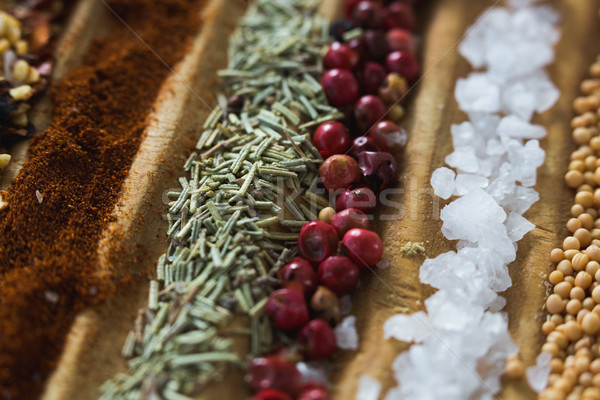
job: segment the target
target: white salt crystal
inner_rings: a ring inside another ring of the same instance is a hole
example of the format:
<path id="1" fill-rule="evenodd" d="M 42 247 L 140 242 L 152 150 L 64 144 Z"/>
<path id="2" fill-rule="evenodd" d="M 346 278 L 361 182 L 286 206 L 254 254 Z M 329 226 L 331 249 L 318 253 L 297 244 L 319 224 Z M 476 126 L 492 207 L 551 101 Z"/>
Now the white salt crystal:
<path id="1" fill-rule="evenodd" d="M 497 129 L 498 135 L 524 139 L 540 139 L 546 136 L 546 131 L 544 127 L 538 125 L 534 125 L 522 120 L 518 116 L 510 115 L 503 118 L 500 122 Z"/>
<path id="2" fill-rule="evenodd" d="M 524 83 L 519 81 L 503 89 L 502 94 L 502 101 L 504 110 L 510 114 L 514 114 L 523 120 L 530 120 L 537 107 L 536 95 L 525 87 Z"/>
<path id="3" fill-rule="evenodd" d="M 488 187 L 489 182 L 487 178 L 483 176 L 471 174 L 461 174 L 463 173 L 457 175 L 456 180 L 456 185 L 455 194 L 461 196 L 465 195 L 471 190 L 476 188 L 480 188 L 484 189 Z"/>
<path id="4" fill-rule="evenodd" d="M 558 100 L 559 94 L 558 90 L 548 77 L 547 73 L 541 70 L 538 70 L 530 74 L 517 80 L 510 82 L 507 86 L 503 88 L 502 95 L 503 108 L 509 114 L 514 114 L 523 120 L 529 121 L 535 111 L 539 112 L 543 112 L 549 109 Z"/>
<path id="5" fill-rule="evenodd" d="M 478 159 L 475 153 L 475 149 L 472 147 L 462 147 L 460 148 L 456 148 L 454 152 L 448 155 L 445 160 L 448 165 L 452 167 L 456 168 L 461 171 L 469 173 L 473 173 L 478 171 L 479 167 Z"/>
<path id="6" fill-rule="evenodd" d="M 491 156 L 500 156 L 506 153 L 506 149 L 505 147 L 500 140 L 496 138 L 492 138 L 487 141 L 486 146 L 486 155 Z"/>
<path id="7" fill-rule="evenodd" d="M 470 324 L 474 321 L 478 321 L 483 314 L 484 310 L 480 307 L 467 303 L 469 302 L 462 303 L 461 307 L 456 307 L 453 301 L 456 299 L 456 294 L 445 290 L 440 290 L 425 300 L 425 305 L 427 309 L 427 314 L 433 326 L 437 329 L 441 329 L 447 331 L 457 331 L 462 332 L 467 329 Z"/>
<path id="8" fill-rule="evenodd" d="M 547 385 L 548 378 L 550 373 L 550 362 L 553 356 L 549 353 L 540 353 L 536 360 L 536 365 L 526 369 L 526 374 L 528 382 L 530 386 L 535 392 L 539 393 L 545 389 Z"/>
<path id="9" fill-rule="evenodd" d="M 479 112 L 470 112 L 468 114 L 472 124 L 478 136 L 482 136 L 482 139 L 487 138 L 491 138 L 496 136 L 497 127 L 501 119 L 498 115 L 494 114 L 485 113 Z"/>
<path id="10" fill-rule="evenodd" d="M 302 382 L 317 382 L 325 384 L 328 384 L 328 375 L 326 367 L 324 364 L 316 362 L 297 362 L 296 366 L 302 377 Z"/>
<path id="11" fill-rule="evenodd" d="M 442 231 L 449 240 L 464 239 L 474 242 L 481 240 L 483 235 L 487 234 L 494 224 L 500 224 L 506 219 L 506 213 L 496 202 L 491 196 L 481 189 L 474 189 L 464 196 L 456 200 L 442 209 L 441 214 L 441 218 L 443 222 Z"/>
<path id="12" fill-rule="evenodd" d="M 487 112 L 491 113 L 500 111 L 501 107 L 500 88 L 487 74 L 480 73 L 476 74 L 472 74 L 466 78 L 458 80 L 455 90 L 455 97 L 461 109 L 466 112 Z"/>
<path id="13" fill-rule="evenodd" d="M 518 76 L 528 74 L 550 63 L 553 59 L 554 55 L 552 47 L 542 41 L 523 41 L 521 42 L 505 43 L 499 42 L 492 45 L 488 50 L 487 61 L 491 74 L 500 76 L 507 80 L 512 79 Z M 490 112 L 495 112 L 500 110 L 493 110 Z"/>
<path id="14" fill-rule="evenodd" d="M 486 60 L 486 49 L 491 41 L 500 37 L 497 33 L 501 33 L 504 27 L 510 23 L 511 15 L 506 9 L 500 8 L 492 8 L 482 15 L 472 27 L 468 30 L 466 35 L 459 45 L 459 52 L 470 62 L 473 67 L 478 68 L 485 66 Z"/>
<path id="15" fill-rule="evenodd" d="M 335 332 L 337 343 L 338 348 L 346 350 L 358 348 L 358 335 L 355 324 L 356 320 L 356 316 L 351 315 L 344 318 L 341 322 L 337 324 L 334 330 Z"/>
<path id="16" fill-rule="evenodd" d="M 538 140 L 530 140 L 523 146 L 516 140 L 509 140 L 506 144 L 509 160 L 514 170 L 516 179 L 522 183 L 522 185 L 527 187 L 535 185 L 537 174 L 537 168 L 543 164 L 545 157 L 545 151 L 540 146 Z"/>
<path id="17" fill-rule="evenodd" d="M 41 204 L 43 201 L 43 197 L 40 191 L 38 190 L 37 189 L 35 193 L 38 203 Z"/>
<path id="18" fill-rule="evenodd" d="M 393 338 L 397 340 L 407 342 L 422 341 L 426 339 L 433 331 L 427 315 L 422 311 L 420 311 L 410 315 L 402 314 L 394 315 L 385 322 L 383 327 L 385 339 Z"/>
<path id="19" fill-rule="evenodd" d="M 448 199 L 453 193 L 455 189 L 455 172 L 446 167 L 442 167 L 437 169 L 433 172 L 431 180 L 431 184 L 433 188 L 436 195 L 444 199 Z"/>
<path id="20" fill-rule="evenodd" d="M 356 400 L 378 400 L 381 390 L 381 385 L 379 381 L 367 375 L 362 375 L 360 379 L 359 378 L 358 388 L 356 396 Z"/>
<path id="21" fill-rule="evenodd" d="M 376 266 L 380 269 L 385 269 L 389 268 L 390 264 L 389 260 L 382 258 L 376 264 Z"/>
<path id="22" fill-rule="evenodd" d="M 472 146 L 477 139 L 477 137 L 473 126 L 468 120 L 460 124 L 455 124 L 451 125 L 451 131 L 453 142 L 454 149 L 455 148 Z"/>
<path id="23" fill-rule="evenodd" d="M 503 206 L 509 208 L 515 212 L 522 214 L 530 208 L 533 204 L 539 200 L 539 193 L 532 188 L 524 187 L 520 186 L 516 186 L 513 190 L 510 197 L 502 203 Z"/>
<path id="24" fill-rule="evenodd" d="M 518 213 L 514 212 L 511 212 L 506 219 L 505 223 L 510 239 L 515 242 L 521 240 L 523 236 L 534 228 L 536 226 Z"/>

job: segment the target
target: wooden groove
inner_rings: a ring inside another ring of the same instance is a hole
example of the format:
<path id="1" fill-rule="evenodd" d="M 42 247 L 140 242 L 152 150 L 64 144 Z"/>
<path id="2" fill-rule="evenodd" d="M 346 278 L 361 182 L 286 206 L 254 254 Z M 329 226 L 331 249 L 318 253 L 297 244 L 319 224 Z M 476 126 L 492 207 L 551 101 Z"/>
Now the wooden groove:
<path id="1" fill-rule="evenodd" d="M 116 221 L 105 231 L 99 250 L 102 267 L 100 273 L 112 274 L 126 272 L 134 276 L 129 283 L 120 285 L 118 293 L 102 306 L 87 310 L 78 316 L 68 337 L 64 353 L 47 385 L 44 399 L 96 399 L 99 385 L 126 366 L 119 352 L 127 332 L 132 326 L 136 311 L 146 300 L 148 281 L 157 258 L 166 248 L 162 193 L 174 185 L 185 156 L 209 110 L 195 94 L 211 105 L 218 90 L 216 71 L 225 66 L 229 35 L 245 10 L 246 2 L 241 0 L 211 0 L 204 13 L 205 22 L 188 55 L 177 67 L 162 88 L 144 140 L 125 184 L 125 193 L 115 210 Z M 421 285 L 418 279 L 418 269 L 424 257 L 404 257 L 399 248 L 404 241 L 424 241 L 428 257 L 434 257 L 455 247 L 442 236 L 438 210 L 446 204 L 432 196 L 429 181 L 432 171 L 443 164 L 445 156 L 452 151 L 450 125 L 465 120 L 465 115 L 459 111 L 453 96 L 455 82 L 471 70 L 455 47 L 465 31 L 494 0 L 438 0 L 430 2 L 423 14 L 422 49 L 423 70 L 428 71 L 409 100 L 408 117 L 403 124 L 410 132 L 410 142 L 401 157 L 402 173 L 397 184 L 404 192 L 390 197 L 397 206 L 379 208 L 378 217 L 392 216 L 375 224 L 375 228 L 383 237 L 386 250 L 384 256 L 392 263 L 388 269 L 364 274 L 361 286 L 352 297 L 360 338 L 360 348 L 355 352 L 339 352 L 334 358 L 334 399 L 354 399 L 359 377 L 365 372 L 383 382 L 384 393 L 396 383 L 391 374 L 391 363 L 399 352 L 407 348 L 407 344 L 383 340 L 382 324 L 401 307 L 418 311 L 433 289 Z M 565 0 L 553 3 L 563 14 L 563 38 L 557 49 L 557 60 L 549 72 L 561 92 L 561 98 L 555 108 L 536 119 L 550 131 L 542 146 L 547 152 L 546 164 L 540 169 L 537 188 L 542 199 L 526 214 L 538 227 L 519 243 L 518 259 L 509 267 L 515 286 L 506 292 L 510 328 L 528 366 L 533 363 L 543 339 L 539 329 L 544 315 L 542 308 L 546 291 L 544 276 L 552 268 L 547 256 L 565 234 L 565 225 L 573 193 L 561 183 L 573 145 L 570 139 L 571 102 L 578 92 L 578 84 L 600 48 L 596 40 L 600 31 L 597 15 L 597 3 L 592 0 Z M 241 372 L 235 372 L 209 388 L 202 398 L 239 399 L 248 394 Z M 106 12 L 96 8 L 99 0 L 82 0 L 78 25 L 71 25 L 74 32 L 91 32 L 79 35 L 78 41 L 88 41 L 105 23 L 93 28 L 83 22 Z M 76 64 L 86 45 L 77 46 L 77 35 L 72 35 L 74 42 L 59 47 L 58 54 L 65 66 L 56 65 L 55 74 L 59 76 Z M 507 384 L 500 396 L 504 399 L 535 399 L 534 395 L 523 381 Z M 330 18 L 339 13 L 341 0 L 323 1 L 321 11 Z"/>

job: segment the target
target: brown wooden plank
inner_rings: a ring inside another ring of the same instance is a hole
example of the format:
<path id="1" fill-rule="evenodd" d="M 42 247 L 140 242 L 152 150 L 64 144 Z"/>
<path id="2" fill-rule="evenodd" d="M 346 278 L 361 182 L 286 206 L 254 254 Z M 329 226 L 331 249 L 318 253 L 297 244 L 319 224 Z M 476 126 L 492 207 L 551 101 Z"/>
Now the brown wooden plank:
<path id="1" fill-rule="evenodd" d="M 335 399 L 353 399 L 359 377 L 365 372 L 381 380 L 386 389 L 394 385 L 390 365 L 397 354 L 406 348 L 405 344 L 383 340 L 382 326 L 384 321 L 400 309 L 417 310 L 432 291 L 418 282 L 418 269 L 424 258 L 403 256 L 399 248 L 407 240 L 426 242 L 427 256 L 433 257 L 454 247 L 440 233 L 439 208 L 444 205 L 433 196 L 429 184 L 431 172 L 443 164 L 444 157 L 451 152 L 450 124 L 465 120 L 452 96 L 456 79 L 467 74 L 470 68 L 457 52 L 457 45 L 464 32 L 493 1 L 436 0 L 423 11 L 422 52 L 424 76 L 412 96 L 405 125 L 410 131 L 410 142 L 402 158 L 402 172 L 398 185 L 403 191 L 388 199 L 396 204 L 380 207 L 375 228 L 383 237 L 390 269 L 364 273 L 361 286 L 353 296 L 354 312 L 357 316 L 361 344 L 358 352 L 339 352 L 334 359 Z M 96 398 L 98 386 L 118 370 L 125 370 L 120 350 L 138 307 L 146 301 L 147 274 L 152 274 L 156 258 L 165 249 L 162 191 L 173 184 L 183 161 L 183 149 L 208 112 L 176 77 L 170 77 L 156 110 L 156 123 L 152 125 L 132 168 L 127 184 L 128 192 L 116 211 L 119 220 L 107 231 L 100 249 L 107 270 L 124 270 L 143 273 L 121 288 L 119 294 L 104 306 L 82 313 L 76 320 L 59 366 L 48 384 L 45 399 Z M 565 0 L 554 2 L 563 14 L 563 38 L 557 49 L 557 61 L 551 69 L 552 78 L 563 93 L 556 107 L 536 120 L 549 129 L 549 136 L 541 143 L 547 152 L 546 163 L 540 170 L 537 188 L 542 199 L 526 214 L 538 227 L 520 242 L 518 260 L 509 267 L 516 286 L 506 292 L 511 331 L 521 347 L 524 361 L 531 365 L 542 342 L 539 327 L 544 316 L 542 309 L 545 293 L 544 276 L 551 268 L 548 255 L 564 235 L 572 193 L 561 182 L 572 146 L 570 139 L 571 100 L 576 96 L 578 84 L 600 47 L 596 40 L 600 29 L 597 17 L 597 3 L 592 0 Z M 217 90 L 215 71 L 225 65 L 228 36 L 246 6 L 240 1 L 213 0 L 207 11 L 206 24 L 193 49 L 178 71 L 202 98 L 214 101 L 211 94 Z M 239 373 L 234 373 L 204 393 L 203 398 L 244 398 L 248 393 Z M 503 399 L 533 399 L 534 395 L 523 382 L 508 383 L 502 395 Z M 324 1 L 322 10 L 331 16 L 339 11 L 340 0 Z"/>

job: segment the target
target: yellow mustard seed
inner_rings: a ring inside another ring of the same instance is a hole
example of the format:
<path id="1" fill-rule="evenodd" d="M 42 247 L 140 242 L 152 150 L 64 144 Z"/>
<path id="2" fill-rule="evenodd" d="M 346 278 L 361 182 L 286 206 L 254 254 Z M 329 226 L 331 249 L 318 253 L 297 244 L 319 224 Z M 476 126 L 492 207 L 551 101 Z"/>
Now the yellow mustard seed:
<path id="1" fill-rule="evenodd" d="M 561 271 L 557 270 L 550 272 L 548 281 L 554 285 L 555 285 L 563 281 L 564 277 L 564 275 Z"/>
<path id="2" fill-rule="evenodd" d="M 555 293 L 556 294 L 552 294 L 547 298 L 546 303 L 546 307 L 549 313 L 554 314 L 562 313 L 563 312 L 565 308 L 565 304 L 563 302 L 563 298 L 559 295 Z"/>
<path id="3" fill-rule="evenodd" d="M 325 207 L 320 211 L 318 216 L 320 221 L 324 222 L 328 224 L 330 223 L 332 218 L 335 214 L 335 210 L 331 207 Z"/>
<path id="4" fill-rule="evenodd" d="M 580 244 L 578 240 L 574 237 L 570 236 L 563 241 L 563 249 L 566 250 L 579 250 L 580 248 Z"/>
<path id="5" fill-rule="evenodd" d="M 559 248 L 552 249 L 550 257 L 552 262 L 557 263 L 563 260 L 564 258 L 564 252 L 563 250 Z"/>
<path id="6" fill-rule="evenodd" d="M 581 325 L 585 333 L 589 335 L 595 335 L 600 329 L 600 317 L 595 313 L 588 313 L 583 319 Z"/>

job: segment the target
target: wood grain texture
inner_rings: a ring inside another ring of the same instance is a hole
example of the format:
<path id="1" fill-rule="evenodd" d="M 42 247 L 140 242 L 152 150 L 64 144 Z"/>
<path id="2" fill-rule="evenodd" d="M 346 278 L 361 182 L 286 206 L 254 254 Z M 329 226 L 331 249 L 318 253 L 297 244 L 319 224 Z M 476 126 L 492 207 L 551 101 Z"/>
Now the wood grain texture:
<path id="1" fill-rule="evenodd" d="M 205 13 L 205 24 L 188 55 L 165 84 L 155 108 L 153 120 L 126 183 L 126 193 L 115 210 L 117 221 L 106 232 L 99 248 L 103 267 L 99 273 L 130 272 L 135 278 L 119 287 L 118 294 L 102 307 L 88 310 L 78 316 L 69 335 L 63 356 L 48 384 L 44 399 L 95 399 L 100 384 L 116 372 L 125 370 L 125 364 L 119 352 L 138 308 L 146 301 L 148 278 L 153 272 L 155 261 L 166 246 L 162 196 L 164 190 L 175 184 L 185 153 L 208 111 L 193 91 L 212 106 L 217 89 L 216 71 L 225 66 L 228 36 L 245 9 L 244 0 L 212 0 Z M 392 264 L 387 270 L 366 271 L 352 299 L 361 341 L 357 352 L 338 352 L 333 361 L 334 399 L 354 399 L 359 376 L 366 373 L 381 380 L 385 390 L 395 385 L 390 366 L 397 354 L 407 348 L 406 344 L 383 340 L 382 325 L 394 313 L 418 311 L 433 289 L 419 284 L 418 271 L 424 257 L 404 257 L 399 249 L 405 241 L 424 241 L 428 258 L 454 248 L 440 233 L 439 209 L 445 204 L 433 196 L 429 183 L 432 170 L 443 165 L 445 156 L 451 152 L 450 125 L 465 120 L 465 115 L 459 111 L 453 95 L 455 80 L 468 74 L 470 66 L 457 52 L 457 46 L 465 31 L 493 1 L 487 0 L 433 0 L 421 13 L 423 78 L 411 95 L 408 117 L 403 124 L 410 132 L 409 146 L 401 156 L 402 173 L 395 193 L 385 198 L 385 204 L 378 209 L 375 227 L 384 240 L 385 256 Z M 570 138 L 571 103 L 578 91 L 578 84 L 600 48 L 596 39 L 600 33 L 597 15 L 598 2 L 591 0 L 563 0 L 553 2 L 563 15 L 563 38 L 557 49 L 557 60 L 549 72 L 563 94 L 557 105 L 535 121 L 549 128 L 549 136 L 541 144 L 547 152 L 546 163 L 540 169 L 537 188 L 542 199 L 525 215 L 538 226 L 519 243 L 518 259 L 509 267 L 515 286 L 506 292 L 511 333 L 521 348 L 525 364 L 532 364 L 542 343 L 540 326 L 545 316 L 542 307 L 546 293 L 545 276 L 552 268 L 547 255 L 567 234 L 564 228 L 573 194 L 561 181 L 573 146 Z M 202 399 L 243 399 L 249 395 L 240 371 L 234 371 L 203 394 Z M 524 382 L 507 382 L 501 395 L 503 399 L 531 399 L 536 398 Z M 325 0 L 321 9 L 328 17 L 337 14 L 342 0 Z"/>

